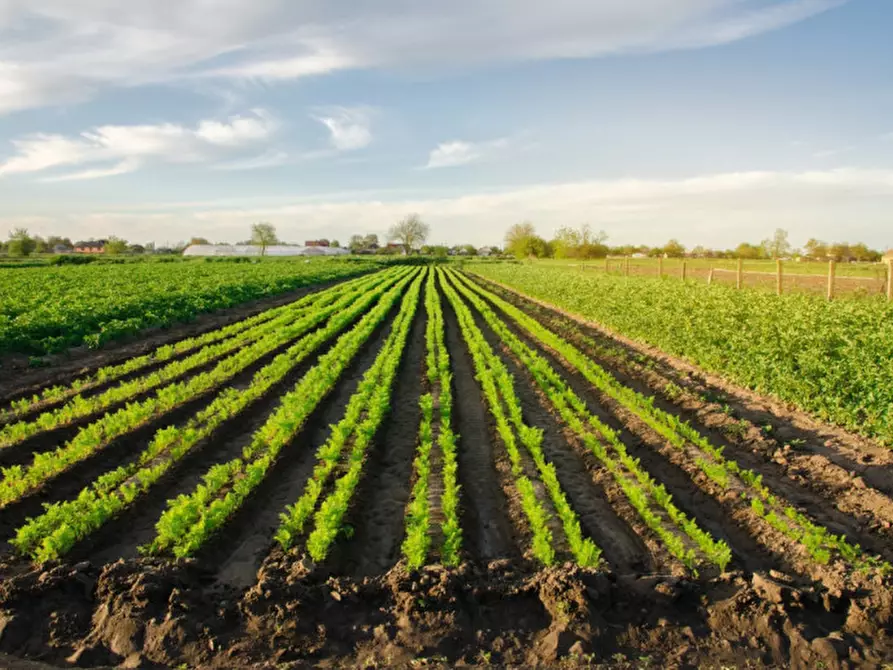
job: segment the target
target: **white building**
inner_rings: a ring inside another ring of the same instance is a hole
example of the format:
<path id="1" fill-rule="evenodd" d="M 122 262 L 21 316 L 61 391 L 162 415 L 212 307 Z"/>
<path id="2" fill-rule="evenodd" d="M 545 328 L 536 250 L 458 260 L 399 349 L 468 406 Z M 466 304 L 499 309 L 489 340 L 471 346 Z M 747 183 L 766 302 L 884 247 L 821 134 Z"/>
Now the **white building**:
<path id="1" fill-rule="evenodd" d="M 191 245 L 183 251 L 183 256 L 200 256 L 244 257 L 261 256 L 261 247 L 253 245 Z M 266 247 L 265 255 L 271 257 L 306 256 L 329 256 L 346 255 L 350 253 L 347 249 L 327 247 L 317 247 L 273 245 Z"/>

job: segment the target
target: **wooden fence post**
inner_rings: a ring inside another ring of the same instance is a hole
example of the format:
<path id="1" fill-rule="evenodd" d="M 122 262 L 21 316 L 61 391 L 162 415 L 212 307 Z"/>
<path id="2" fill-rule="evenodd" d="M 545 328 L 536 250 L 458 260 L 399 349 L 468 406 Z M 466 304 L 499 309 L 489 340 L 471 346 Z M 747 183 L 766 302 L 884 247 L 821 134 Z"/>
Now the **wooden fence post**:
<path id="1" fill-rule="evenodd" d="M 888 301 L 893 301 L 893 259 L 889 259 L 887 263 L 887 278 L 886 293 Z"/>
<path id="2" fill-rule="evenodd" d="M 658 260 L 658 274 L 659 278 L 663 278 L 663 257 L 659 255 Z"/>
<path id="3" fill-rule="evenodd" d="M 781 259 L 777 259 L 777 275 L 776 279 L 777 289 L 777 295 L 783 295 L 783 264 Z"/>
<path id="4" fill-rule="evenodd" d="M 834 299 L 835 293 L 835 284 L 836 264 L 833 259 L 829 261 L 827 288 L 827 298 L 829 301 Z"/>
<path id="5" fill-rule="evenodd" d="M 683 281 L 685 281 L 687 277 L 687 263 L 684 259 L 682 262 L 681 271 L 681 277 Z"/>
<path id="6" fill-rule="evenodd" d="M 609 260 L 607 256 L 605 258 L 605 268 L 604 268 L 606 275 L 609 273 Z"/>
<path id="7" fill-rule="evenodd" d="M 743 288 L 743 259 L 739 258 L 737 262 L 736 288 L 739 290 Z"/>
<path id="8" fill-rule="evenodd" d="M 630 274 L 630 257 L 626 256 L 624 260 L 624 275 L 628 277 Z"/>
<path id="9" fill-rule="evenodd" d="M 711 267 L 708 274 L 707 283 L 708 285 L 712 285 L 714 278 L 714 268 Z"/>

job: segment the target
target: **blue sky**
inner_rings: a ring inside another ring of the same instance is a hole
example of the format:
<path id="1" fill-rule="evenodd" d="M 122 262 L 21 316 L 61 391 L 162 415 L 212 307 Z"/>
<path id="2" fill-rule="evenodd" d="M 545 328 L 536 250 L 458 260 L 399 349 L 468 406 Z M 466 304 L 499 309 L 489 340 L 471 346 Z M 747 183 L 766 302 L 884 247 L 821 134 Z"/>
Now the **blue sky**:
<path id="1" fill-rule="evenodd" d="M 742 240 L 758 241 L 783 226 L 797 245 L 811 236 L 893 248 L 893 5 L 887 0 L 558 0 L 545 2 L 493 0 L 347 2 L 343 0 L 161 0 L 125 4 L 118 0 L 0 0 L 0 231 L 23 225 L 33 232 L 83 238 L 116 234 L 135 241 L 175 242 L 197 235 L 224 242 L 243 239 L 254 221 L 271 221 L 287 241 L 384 231 L 408 212 L 417 212 L 433 226 L 433 242 L 499 243 L 508 225 L 527 218 L 547 237 L 559 226 L 587 223 L 608 232 L 611 242 L 662 243 L 674 236 L 689 245 L 733 246 Z"/>

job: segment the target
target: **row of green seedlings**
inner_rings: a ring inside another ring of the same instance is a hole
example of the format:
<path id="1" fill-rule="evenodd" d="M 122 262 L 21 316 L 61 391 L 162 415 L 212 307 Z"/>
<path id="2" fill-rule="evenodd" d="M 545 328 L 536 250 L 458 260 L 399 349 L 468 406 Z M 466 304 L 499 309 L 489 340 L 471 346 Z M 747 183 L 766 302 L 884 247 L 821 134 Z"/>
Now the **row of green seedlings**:
<path id="1" fill-rule="evenodd" d="M 548 526 L 550 515 L 536 494 L 534 484 L 525 473 L 518 441 L 526 448 L 533 460 L 562 525 L 572 554 L 579 566 L 592 567 L 599 565 L 601 551 L 590 538 L 584 537 L 577 515 L 569 504 L 562 489 L 553 464 L 547 462 L 542 450 L 542 431 L 524 424 L 521 405 L 514 390 L 512 377 L 502 362 L 489 346 L 468 308 L 448 282 L 445 271 L 438 269 L 441 288 L 457 315 L 462 335 L 472 355 L 476 376 L 483 390 L 486 401 L 510 460 L 515 484 L 521 498 L 521 506 L 529 523 L 532 536 L 531 550 L 534 557 L 545 565 L 552 565 L 556 561 L 552 533 Z"/>
<path id="2" fill-rule="evenodd" d="M 0 508 L 20 499 L 62 472 L 102 450 L 114 440 L 141 427 L 186 403 L 206 395 L 226 384 L 229 380 L 267 354 L 312 330 L 331 316 L 336 314 L 369 289 L 370 284 L 361 284 L 345 291 L 339 287 L 328 289 L 336 292 L 335 301 L 323 308 L 311 310 L 295 322 L 279 328 L 220 362 L 212 369 L 161 389 L 152 396 L 105 415 L 79 430 L 71 440 L 54 450 L 35 454 L 30 465 L 17 465 L 3 468 L 0 480 Z"/>
<path id="3" fill-rule="evenodd" d="M 442 542 L 439 551 L 441 563 L 447 566 L 458 565 L 462 540 L 459 516 L 459 495 L 457 449 L 458 436 L 452 431 L 452 412 L 453 404 L 449 355 L 445 342 L 445 321 L 433 270 L 426 281 L 425 306 L 428 320 L 426 326 L 426 379 L 429 390 L 420 397 L 421 415 L 418 452 L 414 462 L 414 482 L 406 516 L 406 535 L 401 548 L 409 568 L 419 568 L 427 563 L 432 541 L 431 506 L 432 453 L 435 448 L 440 450 L 443 489 L 440 498 L 440 506 L 443 517 L 440 528 Z"/>
<path id="4" fill-rule="evenodd" d="M 481 298 L 488 293 L 474 283 L 465 281 L 453 272 L 452 277 L 461 292 L 476 308 L 493 330 L 529 371 L 563 421 L 583 442 L 607 470 L 646 525 L 658 537 L 669 553 L 696 575 L 702 558 L 724 571 L 731 560 L 731 549 L 725 542 L 716 540 L 683 512 L 673 503 L 672 496 L 643 469 L 639 460 L 630 456 L 617 433 L 588 411 L 585 403 L 542 356 L 518 338 Z M 678 528 L 682 535 L 666 523 L 665 518 Z"/>
<path id="5" fill-rule="evenodd" d="M 19 399 L 9 404 L 7 408 L 0 410 L 0 423 L 4 424 L 58 403 L 151 366 L 160 364 L 204 347 L 230 338 L 294 310 L 307 307 L 318 299 L 319 294 L 313 293 L 297 301 L 264 311 L 254 316 L 194 337 L 186 338 L 175 343 L 161 346 L 147 354 L 130 358 L 121 363 L 100 368 L 88 375 L 77 379 L 66 385 L 59 385 L 47 388 L 32 396 Z M 351 280 L 345 284 L 354 283 L 360 280 Z"/>
<path id="6" fill-rule="evenodd" d="M 762 476 L 725 457 L 722 448 L 712 445 L 709 440 L 684 420 L 655 406 L 653 399 L 621 384 L 609 373 L 574 347 L 513 305 L 488 292 L 486 297 L 521 328 L 535 339 L 558 354 L 600 391 L 636 416 L 676 448 L 688 453 L 693 449 L 696 454 L 695 463 L 704 474 L 724 490 L 736 490 L 740 492 L 739 500 L 768 524 L 794 542 L 804 547 L 813 560 L 820 564 L 827 564 L 835 554 L 846 563 L 859 570 L 879 569 L 885 572 L 892 568 L 876 556 L 865 553 L 860 546 L 849 543 L 843 536 L 832 533 L 772 493 L 762 482 Z"/>
<path id="7" fill-rule="evenodd" d="M 283 448 L 289 444 L 319 404 L 330 392 L 362 346 L 385 319 L 419 270 L 412 269 L 384 294 L 375 307 L 368 311 L 358 323 L 335 343 L 302 378 L 291 391 L 283 395 L 277 408 L 254 434 L 251 441 L 243 450 L 241 456 L 225 463 L 214 465 L 204 476 L 201 484 L 190 494 L 182 495 L 168 503 L 168 508 L 156 524 L 156 538 L 142 550 L 150 554 L 172 554 L 178 557 L 193 555 L 242 505 L 252 491 L 262 482 Z"/>
<path id="8" fill-rule="evenodd" d="M 391 392 L 417 306 L 422 280 L 421 274 L 412 285 L 403 300 L 400 311 L 393 324 L 387 340 L 351 398 L 343 418 L 332 430 L 331 436 L 317 451 L 317 464 L 307 483 L 299 500 L 281 515 L 281 524 L 274 537 L 285 550 L 294 546 L 303 535 L 312 516 L 313 528 L 306 539 L 306 550 L 315 562 L 323 562 L 339 535 L 351 533 L 344 524 L 355 490 L 361 478 L 368 449 L 382 422 L 389 412 Z M 317 502 L 328 489 L 328 494 L 317 509 Z M 337 473 L 341 473 L 330 487 L 330 481 Z"/>
<path id="9" fill-rule="evenodd" d="M 207 345 L 195 353 L 183 359 L 174 361 L 151 373 L 119 384 L 97 395 L 85 398 L 79 394 L 60 407 L 43 413 L 29 421 L 21 421 L 4 426 L 0 431 L 0 449 L 16 445 L 37 434 L 67 426 L 80 419 L 105 412 L 111 407 L 168 384 L 188 373 L 276 333 L 312 310 L 323 308 L 335 301 L 346 291 L 351 291 L 365 283 L 361 281 L 338 286 L 335 291 L 325 291 L 304 298 L 283 309 L 277 317 L 249 328 L 221 342 Z"/>
<path id="10" fill-rule="evenodd" d="M 148 446 L 135 461 L 103 475 L 81 491 L 76 498 L 46 506 L 45 513 L 29 521 L 18 530 L 12 543 L 22 553 L 38 561 L 52 560 L 61 557 L 77 543 L 133 504 L 198 444 L 213 437 L 216 430 L 263 396 L 292 370 L 359 317 L 406 273 L 393 271 L 383 282 L 370 286 L 363 294 L 348 293 L 337 303 L 339 308 L 322 327 L 304 336 L 256 373 L 247 389 L 227 388 L 206 407 L 180 426 L 169 426 L 159 430 Z"/>

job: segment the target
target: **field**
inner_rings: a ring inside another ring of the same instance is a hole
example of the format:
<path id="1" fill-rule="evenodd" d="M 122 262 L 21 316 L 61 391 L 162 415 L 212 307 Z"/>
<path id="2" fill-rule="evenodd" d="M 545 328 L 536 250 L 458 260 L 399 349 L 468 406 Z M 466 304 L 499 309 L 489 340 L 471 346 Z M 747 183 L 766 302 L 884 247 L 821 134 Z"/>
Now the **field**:
<path id="1" fill-rule="evenodd" d="M 197 315 L 288 291 L 317 282 L 345 278 L 382 267 L 383 263 L 367 260 L 320 259 L 243 261 L 239 258 L 213 262 L 191 261 L 154 262 L 22 267 L 7 268 L 0 271 L 0 365 L 4 354 L 17 353 L 35 356 L 62 351 L 72 346 L 85 345 L 94 349 L 111 340 L 140 332 L 148 327 L 161 327 L 192 319 Z"/>
<path id="2" fill-rule="evenodd" d="M 685 258 L 666 258 L 659 262 L 657 258 L 629 258 L 629 275 L 633 277 L 658 277 L 660 270 L 667 279 L 680 279 L 684 262 L 688 281 L 706 283 L 713 269 L 713 283 L 735 287 L 737 280 L 737 259 Z M 835 264 L 835 296 L 843 298 L 871 297 L 886 294 L 887 266 L 883 263 L 854 263 Z M 827 293 L 829 262 L 783 260 L 783 276 L 782 285 L 784 293 L 803 293 L 823 296 Z M 743 288 L 775 292 L 777 288 L 776 264 L 774 260 L 743 260 Z M 546 267 L 594 274 L 605 273 L 606 259 L 580 261 L 572 259 L 538 259 L 528 262 L 537 267 Z M 619 257 L 607 258 L 607 273 L 618 277 L 624 274 L 626 259 Z"/>
<path id="3" fill-rule="evenodd" d="M 476 265 L 469 273 L 448 267 L 396 266 L 292 294 L 271 308 L 195 332 L 136 355 L 126 346 L 108 348 L 102 365 L 6 385 L 0 412 L 0 529 L 6 546 L 0 562 L 0 652 L 59 664 L 148 666 L 295 667 L 302 663 L 355 667 L 483 665 L 645 667 L 879 666 L 893 651 L 888 632 L 893 616 L 893 453 L 880 442 L 847 432 L 657 351 L 625 340 L 481 277 L 492 277 L 626 332 L 640 322 L 619 322 L 617 315 L 644 307 L 601 283 L 584 304 L 565 304 L 582 290 L 557 283 L 567 272 L 530 279 L 518 266 Z M 693 331 L 684 346 L 692 348 L 705 336 Z M 717 326 L 716 342 L 736 336 Z M 722 363 L 738 375 L 733 356 Z M 599 300 L 610 305 L 590 315 Z"/>

